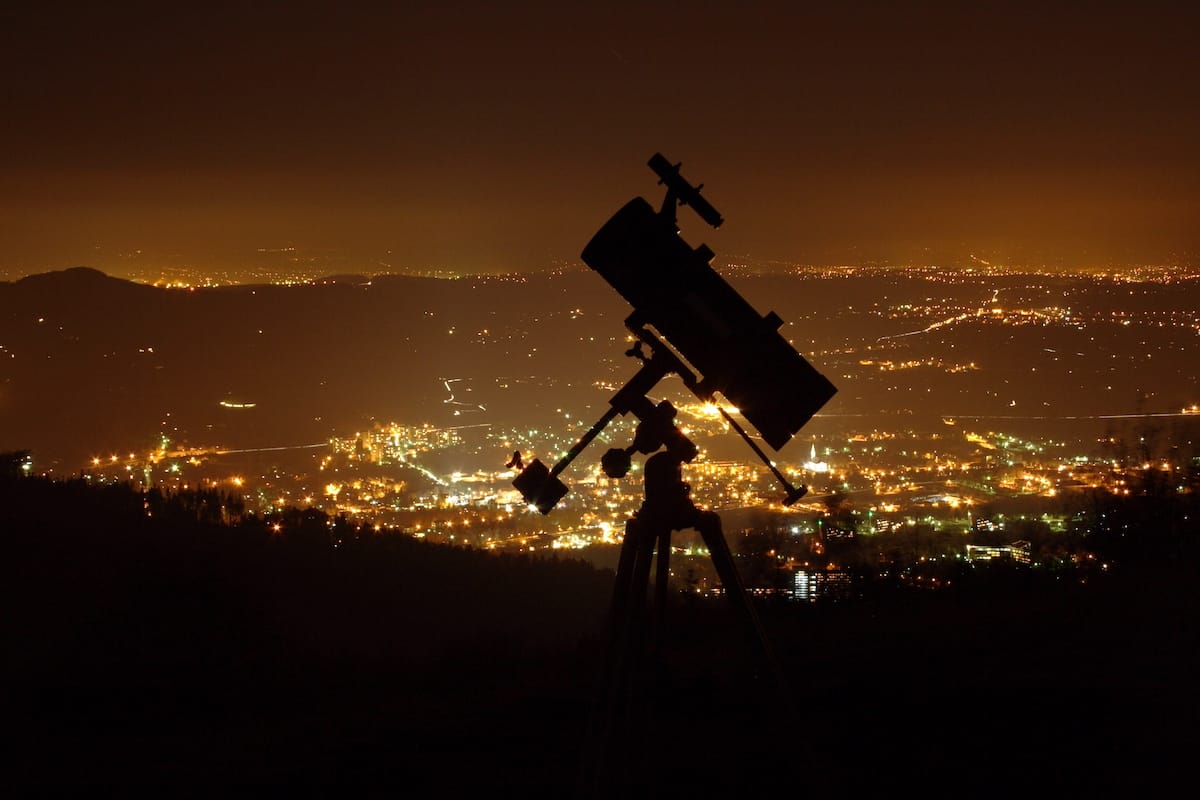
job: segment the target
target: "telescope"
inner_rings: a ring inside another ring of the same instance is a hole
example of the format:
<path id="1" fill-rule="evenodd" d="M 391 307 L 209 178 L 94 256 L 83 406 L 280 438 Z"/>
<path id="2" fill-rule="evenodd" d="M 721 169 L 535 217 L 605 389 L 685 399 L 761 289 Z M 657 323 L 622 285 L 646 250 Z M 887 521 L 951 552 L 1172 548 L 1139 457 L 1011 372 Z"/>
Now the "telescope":
<path id="1" fill-rule="evenodd" d="M 695 506 L 681 469 L 700 452 L 674 421 L 676 411 L 669 401 L 654 402 L 647 396 L 662 379 L 672 373 L 699 399 L 715 404 L 725 419 L 759 457 L 785 489 L 784 505 L 791 505 L 808 491 L 805 486 L 793 486 L 717 398 L 731 402 L 767 445 L 777 450 L 784 446 L 836 392 L 836 388 L 781 336 L 781 318 L 772 311 L 761 315 L 711 267 L 714 253 L 704 244 L 694 248 L 680 237 L 676 216 L 677 206 L 689 206 L 714 229 L 724 223 L 721 214 L 681 175 L 680 168 L 658 153 L 647 162 L 667 191 L 658 211 L 640 196 L 625 204 L 593 237 L 582 252 L 582 259 L 628 301 L 633 310 L 624 322 L 635 338 L 626 355 L 641 362 L 639 370 L 611 399 L 607 411 L 551 469 L 535 459 L 512 481 L 527 503 L 547 515 L 569 491 L 558 476 L 617 415 L 631 414 L 639 420 L 631 444 L 609 449 L 601 459 L 601 468 L 609 478 L 622 478 L 631 467 L 633 452 L 646 454 L 643 504 L 625 523 L 610 613 L 610 642 L 601 720 L 594 728 L 598 783 L 628 768 L 631 743 L 644 726 L 644 717 L 636 711 L 641 691 L 655 683 L 643 672 L 647 645 L 654 654 L 660 651 L 670 572 L 671 533 L 693 528 L 703 539 L 725 594 L 757 646 L 761 668 L 773 676 L 780 695 L 788 695 L 782 673 L 735 563 L 717 512 Z M 656 619 L 648 626 L 647 599 L 653 562 Z M 613 795 L 599 786 L 595 796 Z M 655 632 L 653 645 L 645 637 L 648 630 Z"/>
<path id="2" fill-rule="evenodd" d="M 718 404 L 722 414 L 784 486 L 788 506 L 805 493 L 804 487 L 793 487 L 716 397 L 720 395 L 731 404 L 773 450 L 780 450 L 836 392 L 834 385 L 795 350 L 779 332 L 783 320 L 773 311 L 762 316 L 711 266 L 714 252 L 703 244 L 693 248 L 680 235 L 676 215 L 677 206 L 688 206 L 714 229 L 723 223 L 722 215 L 680 173 L 681 164 L 672 164 L 659 152 L 647 162 L 667 191 L 658 211 L 643 197 L 633 198 L 604 224 L 582 251 L 582 260 L 606 280 L 633 308 L 624 325 L 635 335 L 636 346 L 627 354 L 644 362 L 641 370 L 610 402 L 610 409 L 551 470 L 535 459 L 513 482 L 527 502 L 548 514 L 569 489 L 556 477 L 617 414 L 635 414 L 641 424 L 658 430 L 629 449 L 650 454 L 645 447 L 656 442 L 655 451 L 674 439 L 661 411 L 645 396 L 661 378 L 674 372 L 700 400 Z M 608 455 L 604 467 L 611 477 L 610 465 L 624 463 L 620 457 Z"/>

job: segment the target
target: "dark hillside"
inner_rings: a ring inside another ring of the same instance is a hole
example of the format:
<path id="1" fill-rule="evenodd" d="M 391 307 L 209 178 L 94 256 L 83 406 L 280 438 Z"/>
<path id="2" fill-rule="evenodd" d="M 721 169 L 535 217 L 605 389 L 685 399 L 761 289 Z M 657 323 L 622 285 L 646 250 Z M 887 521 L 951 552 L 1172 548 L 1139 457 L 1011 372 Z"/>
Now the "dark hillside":
<path id="1" fill-rule="evenodd" d="M 524 796 L 571 797 L 588 747 L 589 711 L 597 695 L 604 613 L 613 576 L 576 562 L 503 558 L 362 531 L 317 517 L 294 516 L 280 533 L 253 519 L 229 527 L 205 520 L 227 497 L 200 494 L 169 497 L 37 479 L 3 481 L 5 717 L 16 736 L 6 783 L 49 788 L 154 784 L 178 790 L 235 785 L 366 786 L 458 796 L 468 792 L 519 790 Z M 901 790 L 974 797 L 1055 785 L 1098 790 L 1160 787 L 1186 773 L 1197 745 L 1197 592 L 1194 571 L 1142 568 L 1082 587 L 1001 572 L 951 593 L 882 592 L 853 604 L 760 607 L 787 677 L 783 691 L 752 678 L 742 641 L 719 602 L 679 603 L 670 612 L 660 696 L 639 740 L 626 742 L 628 762 L 651 770 L 636 785 L 659 785 L 659 796 L 804 791 L 874 794 Z"/>

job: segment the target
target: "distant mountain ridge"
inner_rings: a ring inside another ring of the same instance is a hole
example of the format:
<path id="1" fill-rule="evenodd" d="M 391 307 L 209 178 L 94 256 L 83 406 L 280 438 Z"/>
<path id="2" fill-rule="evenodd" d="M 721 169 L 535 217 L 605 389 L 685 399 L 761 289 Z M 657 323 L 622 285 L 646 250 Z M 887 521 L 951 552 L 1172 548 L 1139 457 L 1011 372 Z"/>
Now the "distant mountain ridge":
<path id="1" fill-rule="evenodd" d="M 143 285 L 123 278 L 111 276 L 98 269 L 86 266 L 75 266 L 59 270 L 29 275 L 10 282 L 0 282 L 0 286 L 9 285 L 23 287 L 27 289 L 41 289 L 71 291 L 75 292 L 103 288 L 110 288 L 118 285 L 133 286 Z"/>
<path id="2" fill-rule="evenodd" d="M 444 380 L 452 377 L 478 381 L 477 392 L 512 372 L 554 374 L 561 370 L 540 363 L 549 355 L 568 362 L 560 337 L 546 337 L 546 321 L 562 306 L 619 309 L 619 298 L 567 287 L 562 276 L 547 276 L 522 282 L 401 276 L 344 276 L 312 285 L 243 285 L 185 290 L 161 288 L 112 277 L 89 267 L 74 267 L 0 284 L 0 441 L 3 447 L 33 449 L 40 462 L 72 470 L 96 453 L 148 446 L 163 432 L 175 441 L 252 445 L 318 441 L 372 419 L 450 424 L 454 419 Z M 231 396 L 255 402 L 257 411 L 234 418 L 217 403 Z M 593 279 L 588 273 L 575 273 L 570 280 Z"/>

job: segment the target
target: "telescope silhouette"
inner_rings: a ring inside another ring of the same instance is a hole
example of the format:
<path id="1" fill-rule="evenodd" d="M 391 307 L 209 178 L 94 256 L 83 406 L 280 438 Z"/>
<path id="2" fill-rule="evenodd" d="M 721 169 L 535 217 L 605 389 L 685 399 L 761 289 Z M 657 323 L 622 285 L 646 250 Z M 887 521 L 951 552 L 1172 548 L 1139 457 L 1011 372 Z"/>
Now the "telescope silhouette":
<path id="1" fill-rule="evenodd" d="M 632 414 L 639 420 L 631 445 L 606 451 L 600 466 L 610 478 L 622 478 L 631 467 L 633 452 L 646 454 L 643 504 L 625 523 L 610 612 L 610 638 L 605 667 L 605 689 L 597 698 L 583 778 L 588 796 L 611 797 L 634 785 L 645 729 L 641 706 L 654 700 L 651 663 L 661 648 L 669 588 L 672 532 L 691 528 L 701 535 L 724 592 L 757 653 L 759 674 L 771 677 L 778 695 L 787 696 L 786 681 L 736 565 L 717 512 L 695 506 L 681 468 L 700 452 L 675 423 L 676 411 L 669 401 L 652 402 L 647 395 L 668 374 L 676 374 L 699 399 L 713 403 L 719 394 L 731 403 L 770 447 L 779 450 L 835 393 L 837 389 L 780 335 L 781 318 L 772 311 L 762 316 L 711 267 L 713 252 L 704 244 L 694 248 L 680 237 L 676 221 L 677 206 L 688 206 L 713 228 L 723 223 L 720 213 L 680 174 L 680 167 L 657 153 L 648 161 L 667 193 L 658 211 L 640 196 L 627 203 L 591 238 L 581 258 L 631 304 L 633 311 L 624 321 L 636 342 L 625 354 L 642 362 L 638 372 L 611 398 L 608 410 L 551 469 L 535 459 L 512 482 L 526 500 L 546 515 L 569 490 L 557 476 L 617 415 Z M 783 502 L 789 506 L 806 493 L 806 486 L 793 486 L 728 410 L 716 403 L 723 416 L 787 490 Z M 654 585 L 653 616 L 646 596 Z"/>

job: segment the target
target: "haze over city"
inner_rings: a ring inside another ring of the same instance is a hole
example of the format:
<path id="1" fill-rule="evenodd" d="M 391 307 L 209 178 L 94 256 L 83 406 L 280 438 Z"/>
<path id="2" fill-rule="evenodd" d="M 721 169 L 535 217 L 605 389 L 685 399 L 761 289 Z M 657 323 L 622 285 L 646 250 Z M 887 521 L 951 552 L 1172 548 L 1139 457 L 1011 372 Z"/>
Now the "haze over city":
<path id="1" fill-rule="evenodd" d="M 295 248 L 312 271 L 497 273 L 571 263 L 595 228 L 643 179 L 644 160 L 657 149 L 701 175 L 730 223 L 707 240 L 719 255 L 808 263 L 961 261 L 969 254 L 1004 263 L 1078 265 L 1194 262 L 1200 213 L 1200 74 L 1191 35 L 1197 11 L 1186 3 L 912 4 L 659 4 L 445 3 L 348 10 L 304 3 L 210 4 L 185 11 L 149 3 L 8 6 L 0 22 L 0 95 L 6 108 L 0 151 L 9 154 L 0 177 L 0 269 L 10 277 L 81 264 L 120 276 L 175 267 L 240 272 L 262 260 L 262 252 Z"/>

